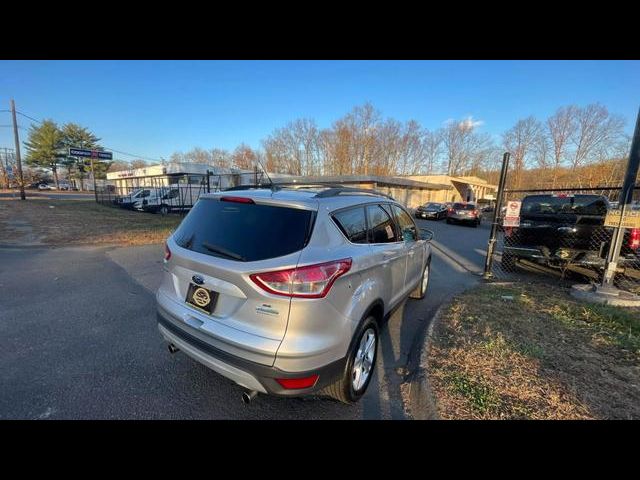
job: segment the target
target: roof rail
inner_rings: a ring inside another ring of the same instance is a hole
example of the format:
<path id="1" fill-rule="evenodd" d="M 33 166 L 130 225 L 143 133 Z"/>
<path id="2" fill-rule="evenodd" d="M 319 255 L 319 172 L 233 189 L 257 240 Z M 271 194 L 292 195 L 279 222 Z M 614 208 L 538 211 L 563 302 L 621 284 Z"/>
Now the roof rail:
<path id="1" fill-rule="evenodd" d="M 316 198 L 324 198 L 342 195 L 343 194 L 379 196 L 387 198 L 395 201 L 395 199 L 389 195 L 374 190 L 349 187 L 339 186 L 337 187 L 332 187 L 320 192 L 315 195 Z"/>
<path id="2" fill-rule="evenodd" d="M 282 188 L 276 184 L 270 185 L 272 184 L 251 184 L 249 185 L 240 185 L 224 189 L 221 191 L 237 191 L 241 190 L 260 189 L 269 189 L 274 190 Z"/>

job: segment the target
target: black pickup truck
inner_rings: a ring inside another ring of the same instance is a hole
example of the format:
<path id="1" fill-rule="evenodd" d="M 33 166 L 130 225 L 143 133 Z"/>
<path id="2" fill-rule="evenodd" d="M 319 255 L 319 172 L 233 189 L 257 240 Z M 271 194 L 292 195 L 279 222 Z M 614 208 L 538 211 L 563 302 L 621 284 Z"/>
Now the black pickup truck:
<path id="1" fill-rule="evenodd" d="M 613 233 L 613 228 L 604 226 L 604 220 L 610 205 L 606 197 L 599 195 L 540 195 L 528 195 L 522 200 L 519 227 L 504 227 L 504 244 L 502 262 L 503 267 L 507 269 L 513 268 L 518 259 L 525 259 L 551 267 L 564 268 L 569 264 L 598 269 L 603 268 Z M 640 268 L 640 229 L 626 229 L 619 262 L 619 267 Z"/>

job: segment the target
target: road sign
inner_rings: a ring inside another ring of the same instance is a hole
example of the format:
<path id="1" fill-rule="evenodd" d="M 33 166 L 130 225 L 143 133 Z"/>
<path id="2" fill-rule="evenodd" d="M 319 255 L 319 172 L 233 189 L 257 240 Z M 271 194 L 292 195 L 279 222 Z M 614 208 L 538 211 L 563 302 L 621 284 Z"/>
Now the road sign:
<path id="1" fill-rule="evenodd" d="M 503 226 L 512 227 L 518 227 L 519 225 L 520 216 L 521 202 L 519 201 L 507 201 L 507 206 L 503 223 Z"/>
<path id="2" fill-rule="evenodd" d="M 112 152 L 109 152 L 94 150 L 87 149 L 69 148 L 69 156 L 85 157 L 97 159 L 108 160 L 112 160 L 113 158 Z"/>
<path id="3" fill-rule="evenodd" d="M 617 210 L 610 210 L 605 217 L 605 221 L 604 225 L 610 227 L 633 228 L 640 228 L 640 211 L 626 211 L 623 219 L 621 224 L 621 210 L 615 209 Z"/>

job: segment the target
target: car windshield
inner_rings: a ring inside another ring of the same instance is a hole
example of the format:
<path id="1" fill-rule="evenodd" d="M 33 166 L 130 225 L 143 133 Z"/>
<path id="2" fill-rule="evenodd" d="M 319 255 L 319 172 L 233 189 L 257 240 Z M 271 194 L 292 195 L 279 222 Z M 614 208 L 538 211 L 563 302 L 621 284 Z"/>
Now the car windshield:
<path id="1" fill-rule="evenodd" d="M 441 205 L 437 203 L 429 203 L 423 206 L 427 210 L 437 210 L 441 208 Z"/>
<path id="2" fill-rule="evenodd" d="M 476 205 L 472 204 L 455 203 L 452 208 L 456 210 L 475 210 L 475 206 Z"/>
<path id="3" fill-rule="evenodd" d="M 561 196 L 542 195 L 526 197 L 523 201 L 521 208 L 522 213 L 527 214 L 574 214 L 597 215 L 605 215 L 608 208 L 607 201 L 604 197 L 596 195 L 572 196 Z"/>

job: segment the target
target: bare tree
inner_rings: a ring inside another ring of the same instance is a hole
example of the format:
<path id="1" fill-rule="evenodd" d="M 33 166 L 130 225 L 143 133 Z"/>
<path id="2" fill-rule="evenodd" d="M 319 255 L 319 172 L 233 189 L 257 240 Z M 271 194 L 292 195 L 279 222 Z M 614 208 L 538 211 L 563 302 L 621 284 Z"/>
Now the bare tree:
<path id="1" fill-rule="evenodd" d="M 598 104 L 593 104 L 577 109 L 575 122 L 576 128 L 572 137 L 572 142 L 575 146 L 571 164 L 573 171 L 577 167 L 586 163 L 603 158 L 610 154 L 616 143 L 623 134 L 624 121 L 620 116 L 610 114 L 605 106 Z"/>
<path id="2" fill-rule="evenodd" d="M 143 168 L 147 167 L 149 164 L 145 160 L 139 159 L 135 159 L 137 160 L 132 160 L 130 163 L 132 169 Z"/>
<path id="3" fill-rule="evenodd" d="M 514 180 L 513 185 L 517 188 L 521 187 L 522 173 L 531 155 L 538 144 L 543 131 L 542 126 L 538 120 L 531 116 L 522 120 L 518 120 L 514 126 L 503 134 L 503 144 L 506 149 L 511 152 L 513 159 L 512 163 L 514 174 Z"/>
<path id="4" fill-rule="evenodd" d="M 234 151 L 231 157 L 234 166 L 240 169 L 249 170 L 254 168 L 256 164 L 256 152 L 252 148 L 242 142 Z"/>
<path id="5" fill-rule="evenodd" d="M 428 174 L 432 174 L 440 157 L 442 152 L 443 134 L 442 130 L 438 130 L 433 132 L 425 130 L 423 138 L 424 154 L 424 158 L 423 171 Z"/>
<path id="6" fill-rule="evenodd" d="M 492 143 L 491 138 L 485 134 L 481 134 L 476 131 L 480 123 L 475 121 L 471 117 L 460 121 L 450 121 L 445 125 L 442 135 L 442 140 L 445 151 L 445 161 L 447 169 L 447 173 L 452 176 L 465 174 L 471 171 L 479 171 Z"/>
<path id="7" fill-rule="evenodd" d="M 557 180 L 558 169 L 564 164 L 570 140 L 573 137 L 576 130 L 576 118 L 578 107 L 570 105 L 558 109 L 555 114 L 547 119 L 546 126 L 547 132 L 552 146 L 553 162 L 553 179 L 552 188 L 554 187 Z"/>

